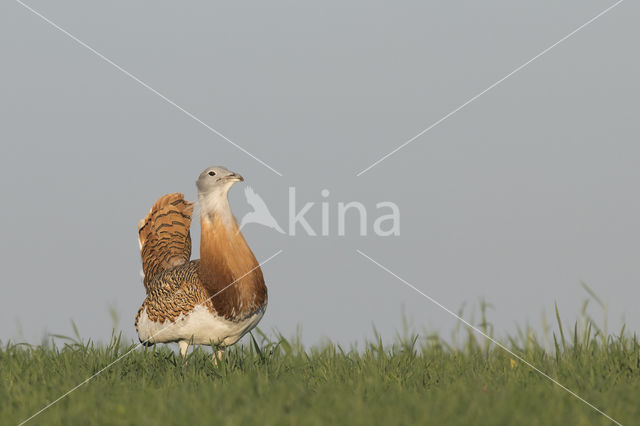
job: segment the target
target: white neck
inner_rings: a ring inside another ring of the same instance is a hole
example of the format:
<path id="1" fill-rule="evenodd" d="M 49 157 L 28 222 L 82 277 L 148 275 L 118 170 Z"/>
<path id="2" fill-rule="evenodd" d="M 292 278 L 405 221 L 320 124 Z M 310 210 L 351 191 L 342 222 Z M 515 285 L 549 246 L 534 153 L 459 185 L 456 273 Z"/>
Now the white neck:
<path id="1" fill-rule="evenodd" d="M 198 194 L 201 216 L 201 221 L 208 221 L 212 222 L 214 218 L 218 218 L 229 227 L 235 220 L 230 207 L 228 199 L 228 192 L 234 182 L 230 182 L 227 184 L 223 185 L 208 193 L 200 193 Z"/>

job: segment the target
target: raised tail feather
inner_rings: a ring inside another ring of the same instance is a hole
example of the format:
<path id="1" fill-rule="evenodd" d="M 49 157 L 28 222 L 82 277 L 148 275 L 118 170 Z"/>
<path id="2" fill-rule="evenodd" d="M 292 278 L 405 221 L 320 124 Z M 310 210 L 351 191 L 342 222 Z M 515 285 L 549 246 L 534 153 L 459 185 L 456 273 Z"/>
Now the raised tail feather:
<path id="1" fill-rule="evenodd" d="M 163 270 L 172 268 L 185 263 L 189 261 L 191 253 L 191 240 L 189 231 L 194 204 L 184 199 L 184 195 L 180 193 L 166 194 L 158 199 L 145 218 L 138 223 L 139 240 L 143 267 L 145 288 L 148 288 L 148 284 L 157 273 Z"/>

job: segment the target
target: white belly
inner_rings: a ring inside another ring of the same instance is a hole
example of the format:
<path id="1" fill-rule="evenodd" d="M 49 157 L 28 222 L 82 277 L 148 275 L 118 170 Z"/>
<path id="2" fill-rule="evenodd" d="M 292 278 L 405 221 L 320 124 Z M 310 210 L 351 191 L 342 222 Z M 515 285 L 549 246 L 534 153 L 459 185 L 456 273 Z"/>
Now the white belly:
<path id="1" fill-rule="evenodd" d="M 238 322 L 230 321 L 220 316 L 213 314 L 205 307 L 199 305 L 187 315 L 182 314 L 174 321 L 156 322 L 150 320 L 145 309 L 138 318 L 137 329 L 140 342 L 161 343 L 176 342 L 182 340 L 191 341 L 195 344 L 208 345 L 212 344 L 226 346 L 234 344 L 245 334 L 255 327 L 262 317 L 266 307 L 261 308 L 251 316 Z"/>

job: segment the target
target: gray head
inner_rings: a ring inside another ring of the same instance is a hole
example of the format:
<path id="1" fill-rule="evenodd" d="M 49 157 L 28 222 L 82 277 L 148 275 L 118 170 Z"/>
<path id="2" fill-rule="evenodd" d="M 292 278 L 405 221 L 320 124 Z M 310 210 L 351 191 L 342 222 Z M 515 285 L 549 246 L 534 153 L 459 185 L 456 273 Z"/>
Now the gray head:
<path id="1" fill-rule="evenodd" d="M 236 182 L 244 180 L 242 176 L 233 172 L 222 166 L 212 166 L 203 171 L 196 182 L 199 194 L 204 195 L 219 193 L 226 194 L 233 184 Z"/>

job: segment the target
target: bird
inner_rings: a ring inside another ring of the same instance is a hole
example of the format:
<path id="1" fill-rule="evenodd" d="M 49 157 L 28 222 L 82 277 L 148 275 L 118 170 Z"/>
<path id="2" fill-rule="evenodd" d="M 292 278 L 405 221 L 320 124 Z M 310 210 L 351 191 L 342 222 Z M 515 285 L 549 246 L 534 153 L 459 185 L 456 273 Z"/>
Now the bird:
<path id="1" fill-rule="evenodd" d="M 246 200 L 253 208 L 253 211 L 246 213 L 241 220 L 239 229 L 241 230 L 247 223 L 257 223 L 268 227 L 274 229 L 283 234 L 284 232 L 270 212 L 264 201 L 250 186 L 246 186 L 244 191 Z"/>
<path id="2" fill-rule="evenodd" d="M 140 342 L 145 345 L 177 342 L 184 361 L 190 345 L 211 345 L 215 348 L 213 359 L 215 363 L 222 358 L 225 348 L 234 344 L 257 325 L 265 313 L 268 300 L 268 293 L 263 274 L 254 254 L 239 229 L 228 200 L 228 192 L 235 183 L 244 181 L 242 176 L 221 166 L 213 166 L 204 170 L 196 180 L 201 227 L 200 259 L 191 260 L 191 245 L 190 226 L 195 203 L 187 201 L 182 193 L 166 194 L 158 199 L 145 217 L 138 224 L 138 235 L 146 296 L 136 316 L 135 325 Z"/>

